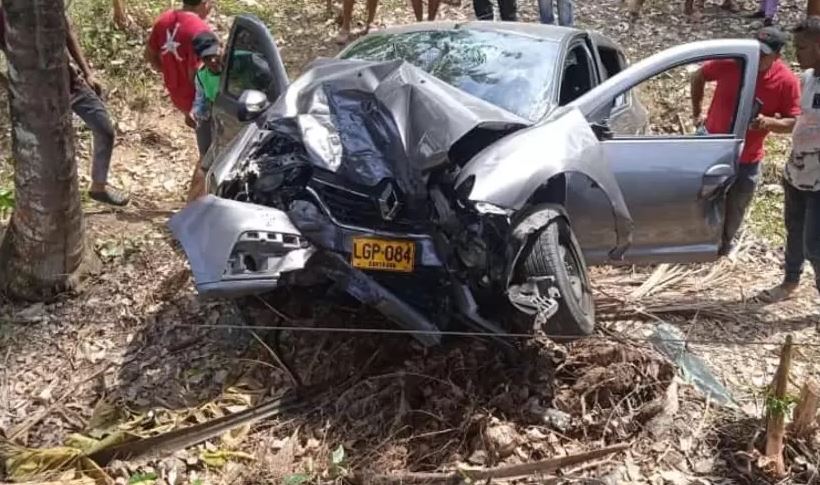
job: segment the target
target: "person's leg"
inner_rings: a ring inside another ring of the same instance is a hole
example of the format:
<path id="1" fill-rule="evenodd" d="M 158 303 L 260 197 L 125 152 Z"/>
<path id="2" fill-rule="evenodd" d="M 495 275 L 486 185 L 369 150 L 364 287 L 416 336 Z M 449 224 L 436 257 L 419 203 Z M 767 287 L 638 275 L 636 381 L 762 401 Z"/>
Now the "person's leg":
<path id="1" fill-rule="evenodd" d="M 542 24 L 552 24 L 555 22 L 553 6 L 553 0 L 538 0 L 539 14 L 539 19 Z"/>
<path id="2" fill-rule="evenodd" d="M 637 20 L 639 18 L 642 7 L 644 0 L 628 0 L 628 9 L 630 20 L 633 21 Z M 691 3 L 691 0 L 686 0 L 687 3 Z"/>
<path id="3" fill-rule="evenodd" d="M 517 21 L 517 4 L 516 0 L 498 0 L 498 3 L 501 20 L 506 21 Z"/>
<path id="4" fill-rule="evenodd" d="M 212 141 L 212 128 L 211 119 L 206 121 L 200 121 L 195 130 L 197 146 L 200 158 L 205 156 L 211 145 Z"/>
<path id="5" fill-rule="evenodd" d="M 208 153 L 212 142 L 212 122 L 210 120 L 200 122 L 196 129 L 196 139 L 199 152 L 199 156 L 196 162 L 187 198 L 188 203 L 205 194 L 205 170 L 202 166 L 202 161 Z"/>
<path id="6" fill-rule="evenodd" d="M 803 240 L 804 244 L 804 253 L 806 257 L 812 265 L 815 273 L 815 285 L 820 292 L 820 191 L 804 191 L 802 195 L 805 203 L 804 236 Z"/>
<path id="7" fill-rule="evenodd" d="M 417 22 L 421 22 L 423 19 L 423 7 L 422 0 L 411 0 L 411 4 Z"/>
<path id="8" fill-rule="evenodd" d="M 479 20 L 487 20 L 492 21 L 494 17 L 492 3 L 491 5 L 490 0 L 473 0 L 473 4 L 476 17 Z"/>
<path id="9" fill-rule="evenodd" d="M 763 7 L 764 17 L 767 19 L 773 19 L 777 13 L 778 9 L 778 0 L 764 0 L 763 3 L 764 3 Z"/>
<path id="10" fill-rule="evenodd" d="M 804 262 L 806 241 L 804 237 L 804 226 L 807 220 L 806 201 L 802 192 L 791 186 L 788 182 L 784 181 L 784 223 L 786 230 L 785 257 L 784 266 L 784 278 L 781 284 L 760 294 L 758 298 L 766 302 L 771 303 L 786 299 L 798 288 Z"/>
<path id="11" fill-rule="evenodd" d="M 374 22 L 379 0 L 367 0 L 367 21 L 365 29 L 365 33 L 369 32 Z"/>
<path id="12" fill-rule="evenodd" d="M 429 0 L 428 5 L 428 21 L 432 21 L 436 20 L 438 10 L 440 4 L 440 0 Z"/>
<path id="13" fill-rule="evenodd" d="M 342 18 L 342 22 L 339 33 L 336 39 L 336 43 L 341 45 L 345 44 L 349 41 L 354 3 L 355 0 L 343 0 Z"/>
<path id="14" fill-rule="evenodd" d="M 806 221 L 806 201 L 802 192 L 793 187 L 788 182 L 784 182 L 784 223 L 786 231 L 785 258 L 784 266 L 785 273 L 784 282 L 795 286 L 799 283 L 805 258 L 804 228 Z"/>
<path id="15" fill-rule="evenodd" d="M 573 26 L 573 4 L 572 0 L 558 0 L 558 14 L 559 24 L 562 26 Z"/>
<path id="16" fill-rule="evenodd" d="M 760 167 L 760 163 L 755 163 L 751 164 L 740 164 L 738 170 L 736 179 L 730 188 L 727 195 L 723 237 L 722 244 L 721 254 L 726 255 L 731 251 L 734 239 L 742 223 L 747 210 L 752 199 L 758 182 Z"/>
<path id="17" fill-rule="evenodd" d="M 114 205 L 125 205 L 128 201 L 128 196 L 108 187 L 107 182 L 115 138 L 114 128 L 105 104 L 95 92 L 89 88 L 83 87 L 72 97 L 71 104 L 72 110 L 86 125 L 92 133 L 93 151 L 91 173 L 92 182 L 89 190 L 90 196 L 96 200 Z"/>

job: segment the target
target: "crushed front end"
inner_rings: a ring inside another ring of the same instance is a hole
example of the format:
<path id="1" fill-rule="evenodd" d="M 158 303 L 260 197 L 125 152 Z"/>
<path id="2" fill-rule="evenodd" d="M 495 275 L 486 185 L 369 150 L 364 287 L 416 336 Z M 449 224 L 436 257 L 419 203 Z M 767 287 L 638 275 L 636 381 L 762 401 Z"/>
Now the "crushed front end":
<path id="1" fill-rule="evenodd" d="M 464 168 L 480 151 L 528 125 L 525 120 L 465 93 L 403 62 L 378 63 L 331 60 L 318 62 L 289 89 L 243 139 L 246 147 L 232 149 L 231 166 L 217 162 L 208 179 L 214 194 L 187 207 L 170 224 L 188 255 L 200 293 L 218 296 L 265 292 L 277 287 L 331 285 L 379 311 L 427 345 L 438 344 L 441 332 L 457 321 L 482 331 L 501 332 L 493 313 L 511 303 L 528 311 L 544 301 L 522 295 L 508 295 L 511 267 L 522 245 L 512 239 L 516 211 L 486 202 L 470 201 L 471 184 L 459 183 Z"/>

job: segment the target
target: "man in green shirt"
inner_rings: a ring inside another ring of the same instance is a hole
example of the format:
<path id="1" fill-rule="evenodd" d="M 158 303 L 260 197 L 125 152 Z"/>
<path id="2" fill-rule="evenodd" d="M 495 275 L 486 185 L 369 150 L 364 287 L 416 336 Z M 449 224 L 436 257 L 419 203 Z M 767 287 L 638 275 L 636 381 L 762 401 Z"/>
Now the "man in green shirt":
<path id="1" fill-rule="evenodd" d="M 194 199 L 204 194 L 205 175 L 201 167 L 201 158 L 208 150 L 212 141 L 212 132 L 211 111 L 219 90 L 220 79 L 223 67 L 222 53 L 219 41 L 216 35 L 209 31 L 205 31 L 195 36 L 192 43 L 195 52 L 202 64 L 195 74 L 195 97 L 192 109 L 191 116 L 196 122 L 196 135 L 199 152 L 201 156 L 196 165 L 194 172 L 188 197 L 189 201 Z"/>

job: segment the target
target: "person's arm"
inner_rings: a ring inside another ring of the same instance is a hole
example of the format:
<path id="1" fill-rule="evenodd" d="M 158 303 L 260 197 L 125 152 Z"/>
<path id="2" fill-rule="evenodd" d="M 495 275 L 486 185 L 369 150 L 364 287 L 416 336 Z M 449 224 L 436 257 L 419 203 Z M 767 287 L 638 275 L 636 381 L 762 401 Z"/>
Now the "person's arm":
<path id="1" fill-rule="evenodd" d="M 195 87 L 195 97 L 191 113 L 191 115 L 198 123 L 209 120 L 210 115 L 210 103 L 205 94 L 204 89 L 198 77 L 195 77 L 194 81 Z"/>
<path id="2" fill-rule="evenodd" d="M 162 68 L 160 53 L 149 46 L 146 46 L 145 54 L 145 58 L 149 64 L 155 71 L 160 72 Z"/>
<path id="3" fill-rule="evenodd" d="M 786 134 L 791 133 L 796 123 L 796 118 L 792 117 L 788 118 L 771 117 L 759 115 L 753 124 L 754 129 L 764 130 L 775 133 Z"/>
<path id="4" fill-rule="evenodd" d="M 160 57 L 160 53 L 152 48 L 151 45 L 146 45 L 144 56 L 145 59 L 152 68 L 153 69 L 158 72 L 162 69 L 161 61 Z"/>
<path id="5" fill-rule="evenodd" d="M 66 44 L 69 52 L 72 58 L 80 69 L 88 85 L 99 95 L 102 93 L 102 85 L 95 78 L 89 64 L 85 58 L 75 33 L 68 18 L 66 16 Z"/>
<path id="6" fill-rule="evenodd" d="M 692 113 L 692 118 L 697 126 L 703 123 L 702 109 L 702 105 L 705 89 L 706 79 L 703 73 L 703 68 L 699 68 L 696 72 L 692 74 L 690 82 L 691 91 Z"/>
<path id="7" fill-rule="evenodd" d="M 160 73 L 162 69 L 161 58 L 159 49 L 158 32 L 156 26 L 154 26 L 151 32 L 145 48 L 144 57 L 151 68 Z"/>
<path id="8" fill-rule="evenodd" d="M 778 110 L 777 115 L 773 117 L 763 116 L 758 116 L 754 123 L 754 128 L 766 130 L 774 133 L 787 134 L 792 132 L 796 123 L 796 119 L 801 113 L 801 92 L 800 83 L 796 77 L 792 77 L 785 85 L 781 94 L 781 105 Z"/>

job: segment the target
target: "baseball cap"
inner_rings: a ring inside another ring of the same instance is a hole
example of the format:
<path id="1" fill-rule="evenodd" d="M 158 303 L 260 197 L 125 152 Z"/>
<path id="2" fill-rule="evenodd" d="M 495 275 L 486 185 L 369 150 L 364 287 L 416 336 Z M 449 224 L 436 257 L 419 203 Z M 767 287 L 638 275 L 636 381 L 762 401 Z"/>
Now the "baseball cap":
<path id="1" fill-rule="evenodd" d="M 195 36 L 192 42 L 195 53 L 200 58 L 217 55 L 219 54 L 219 40 L 215 34 L 209 31 L 199 33 Z"/>
<path id="2" fill-rule="evenodd" d="M 764 27 L 758 31 L 755 37 L 760 43 L 760 49 L 763 54 L 768 55 L 780 52 L 784 46 L 789 42 L 789 35 L 776 27 Z"/>

